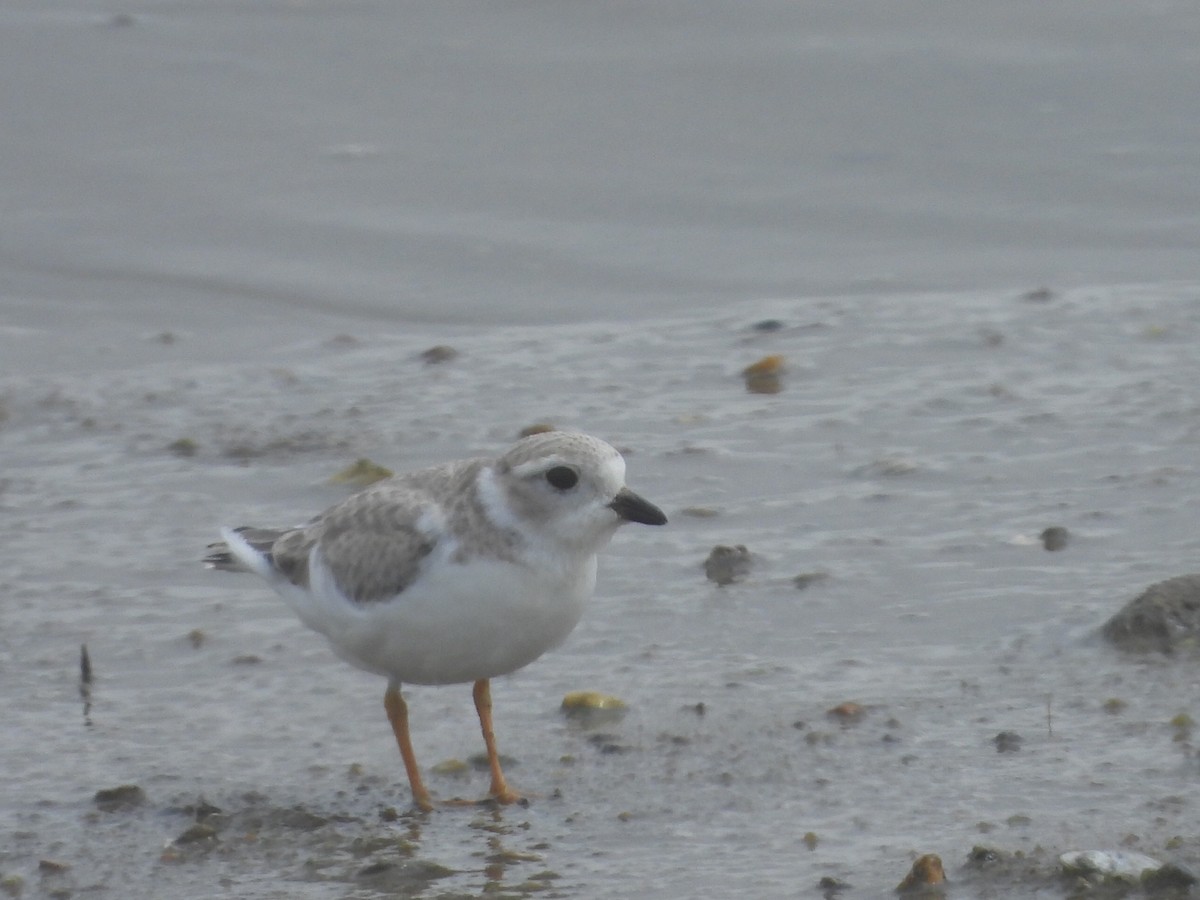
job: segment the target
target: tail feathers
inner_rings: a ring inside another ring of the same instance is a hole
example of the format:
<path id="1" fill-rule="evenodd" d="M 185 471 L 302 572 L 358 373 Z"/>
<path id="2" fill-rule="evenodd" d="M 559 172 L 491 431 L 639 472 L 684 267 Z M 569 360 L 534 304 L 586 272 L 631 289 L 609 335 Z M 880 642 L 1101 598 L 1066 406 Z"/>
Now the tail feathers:
<path id="1" fill-rule="evenodd" d="M 233 572 L 251 572 L 267 578 L 272 568 L 270 552 L 275 542 L 285 531 L 244 526 L 234 529 L 222 528 L 221 533 L 225 540 L 208 545 L 208 552 L 203 561 L 207 567 L 217 570 Z"/>

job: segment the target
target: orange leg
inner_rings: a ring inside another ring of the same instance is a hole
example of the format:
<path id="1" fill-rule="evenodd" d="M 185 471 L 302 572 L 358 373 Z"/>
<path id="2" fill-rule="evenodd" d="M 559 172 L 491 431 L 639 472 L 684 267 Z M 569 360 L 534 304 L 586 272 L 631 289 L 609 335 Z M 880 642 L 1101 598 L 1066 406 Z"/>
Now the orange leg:
<path id="1" fill-rule="evenodd" d="M 522 798 L 508 787 L 502 771 L 496 749 L 492 718 L 492 706 L 489 679 L 481 679 L 474 683 L 473 696 L 485 743 L 491 775 L 490 798 L 501 804 L 511 804 L 517 802 Z"/>
<path id="2" fill-rule="evenodd" d="M 410 783 L 414 804 L 423 811 L 433 810 L 432 800 L 422 781 L 409 734 L 407 705 L 401 695 L 398 682 L 389 682 L 384 699 L 385 708 L 396 738 L 399 749 Z"/>

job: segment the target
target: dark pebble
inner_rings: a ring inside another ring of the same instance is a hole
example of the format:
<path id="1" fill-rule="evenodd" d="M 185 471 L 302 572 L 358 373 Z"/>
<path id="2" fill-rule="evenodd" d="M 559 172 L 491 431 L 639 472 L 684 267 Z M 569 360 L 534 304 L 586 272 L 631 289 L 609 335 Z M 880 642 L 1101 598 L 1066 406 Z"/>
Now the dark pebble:
<path id="1" fill-rule="evenodd" d="M 1009 731 L 1004 731 L 997 734 L 993 739 L 997 752 L 1004 753 L 1008 753 L 1017 752 L 1020 748 L 1023 740 L 1019 734 Z"/>
<path id="2" fill-rule="evenodd" d="M 745 545 L 726 546 L 718 545 L 712 549 L 704 564 L 706 578 L 720 586 L 724 586 L 745 578 L 751 569 L 752 555 Z"/>
<path id="3" fill-rule="evenodd" d="M 126 784 L 114 788 L 98 790 L 94 796 L 94 801 L 99 808 L 106 811 L 112 811 L 132 808 L 143 804 L 146 799 L 145 792 L 138 785 Z"/>
<path id="4" fill-rule="evenodd" d="M 421 353 L 421 360 L 428 365 L 440 364 L 454 359 L 459 355 L 458 351 L 451 347 L 446 345 L 438 345 L 429 348 Z"/>
<path id="5" fill-rule="evenodd" d="M 1022 299 L 1028 302 L 1034 302 L 1043 303 L 1048 302 L 1054 299 L 1056 295 L 1054 291 L 1045 287 L 1031 290 L 1022 295 Z"/>
<path id="6" fill-rule="evenodd" d="M 825 581 L 830 577 L 828 573 L 819 571 L 797 574 L 793 579 L 793 585 L 798 589 L 802 590 Z"/>
<path id="7" fill-rule="evenodd" d="M 1040 535 L 1044 548 L 1048 551 L 1057 551 L 1066 547 L 1069 540 L 1069 532 L 1065 527 L 1057 526 L 1053 526 L 1045 529 Z"/>
<path id="8" fill-rule="evenodd" d="M 776 332 L 782 330 L 785 326 L 783 321 L 776 319 L 766 319 L 757 322 L 752 326 L 753 330 L 766 333 Z"/>

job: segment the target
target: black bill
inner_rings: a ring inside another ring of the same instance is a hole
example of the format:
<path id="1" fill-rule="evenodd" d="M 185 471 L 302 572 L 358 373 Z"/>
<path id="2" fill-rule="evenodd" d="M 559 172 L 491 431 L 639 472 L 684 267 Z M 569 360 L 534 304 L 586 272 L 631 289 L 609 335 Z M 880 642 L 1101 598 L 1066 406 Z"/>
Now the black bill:
<path id="1" fill-rule="evenodd" d="M 656 526 L 667 524 L 667 518 L 659 508 L 627 488 L 622 488 L 609 505 L 619 516 L 627 521 Z"/>

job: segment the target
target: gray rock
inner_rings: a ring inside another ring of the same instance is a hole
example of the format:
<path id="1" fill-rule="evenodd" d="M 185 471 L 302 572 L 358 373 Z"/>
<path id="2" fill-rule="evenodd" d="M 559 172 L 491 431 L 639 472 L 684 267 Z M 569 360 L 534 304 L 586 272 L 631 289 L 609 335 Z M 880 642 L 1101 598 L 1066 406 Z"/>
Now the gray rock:
<path id="1" fill-rule="evenodd" d="M 1190 574 L 1169 579 L 1152 585 L 1128 603 L 1103 626 L 1102 633 L 1106 640 L 1124 650 L 1134 652 L 1158 652 L 1169 654 L 1200 651 L 1200 574 Z"/>

